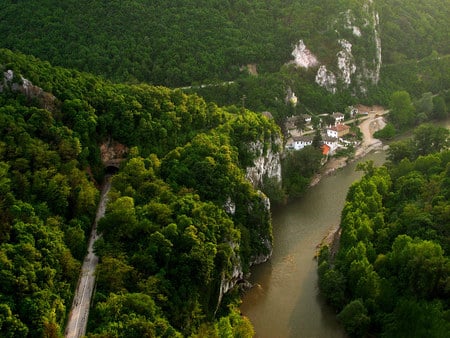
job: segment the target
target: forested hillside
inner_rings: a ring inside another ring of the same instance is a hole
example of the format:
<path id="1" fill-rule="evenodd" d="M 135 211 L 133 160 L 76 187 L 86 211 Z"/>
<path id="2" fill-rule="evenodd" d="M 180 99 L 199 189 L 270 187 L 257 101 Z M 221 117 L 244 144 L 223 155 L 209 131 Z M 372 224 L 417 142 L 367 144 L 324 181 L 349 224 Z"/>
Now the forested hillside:
<path id="1" fill-rule="evenodd" d="M 449 130 L 424 124 L 415 130 L 413 139 L 393 143 L 390 148 L 386 166 L 376 168 L 369 162 L 359 166 L 366 173 L 361 181 L 354 183 L 349 190 L 341 218 L 340 248 L 337 254 L 326 247 L 322 249 L 319 259 L 319 283 L 321 292 L 338 312 L 338 318 L 351 336 L 360 337 L 372 334 L 382 337 L 447 337 L 450 330 L 450 288 L 450 227 L 450 180 L 450 152 L 448 148 Z"/>
<path id="2" fill-rule="evenodd" d="M 4 0 L 0 5 L 0 46 L 33 55 L 54 64 L 99 74 L 116 81 L 143 82 L 172 87 L 203 83 L 218 83 L 228 80 L 239 80 L 230 88 L 210 88 L 201 94 L 221 104 L 240 104 L 245 94 L 247 107 L 258 110 L 281 109 L 276 103 L 285 98 L 287 86 L 291 86 L 300 99 L 300 109 L 316 111 L 340 110 L 353 102 L 352 96 L 356 95 L 377 103 L 386 103 L 390 91 L 402 89 L 410 91 L 412 75 L 414 84 L 422 78 L 414 72 L 414 63 L 431 55 L 438 57 L 450 54 L 449 29 L 450 0 L 376 0 L 352 1 L 348 0 L 290 1 L 282 0 L 260 1 L 151 1 L 143 0 L 109 1 L 40 0 L 20 1 Z M 285 69 L 285 65 L 295 59 L 291 53 L 301 40 L 318 62 L 314 66 Z M 448 88 L 448 75 L 442 74 L 446 83 L 419 89 L 435 93 Z M 400 63 L 402 71 L 401 77 L 383 69 Z M 258 80 L 248 74 L 248 65 L 259 74 Z M 322 90 L 321 86 L 338 92 L 334 95 Z M 383 80 L 380 88 L 375 88 L 379 79 Z M 414 95 L 420 90 L 415 86 Z"/>
<path id="3" fill-rule="evenodd" d="M 88 328 L 90 337 L 199 336 L 252 336 L 252 326 L 238 311 L 238 295 L 229 288 L 241 280 L 252 264 L 268 258 L 273 244 L 268 196 L 277 201 L 304 191 L 322 159 L 318 147 L 285 156 L 283 175 L 289 176 L 282 188 L 278 177 L 263 175 L 257 187 L 250 184 L 246 172 L 258 156 L 278 154 L 283 145 L 279 127 L 286 116 L 344 111 L 353 103 L 390 105 L 392 125 L 399 130 L 435 118 L 445 118 L 450 104 L 450 0 L 316 0 L 294 1 L 205 0 L 163 1 L 137 0 L 1 0 L 0 5 L 0 336 L 56 337 L 62 335 L 106 170 L 101 160 L 101 145 L 113 140 L 126 150 L 119 172 L 112 180 L 112 188 L 105 218 L 98 224 L 103 235 L 94 248 L 100 257 L 97 288 Z M 448 132 L 424 126 L 416 132 L 414 142 L 392 143 L 388 168 L 365 165 L 366 177 L 351 188 L 343 217 L 342 249 L 335 258 L 322 251 L 320 262 L 321 288 L 351 334 L 378 333 L 392 337 L 426 328 L 437 336 L 449 331 L 448 184 L 448 150 L 442 152 Z M 289 104 L 288 92 L 296 94 L 297 105 Z M 270 111 L 265 116 L 252 111 Z"/>
<path id="4" fill-rule="evenodd" d="M 129 337 L 194 335 L 213 336 L 227 332 L 251 336 L 252 326 L 236 310 L 237 295 L 224 294 L 232 284 L 239 280 L 255 260 L 269 256 L 272 243 L 271 222 L 267 197 L 256 190 L 245 178 L 245 168 L 252 165 L 256 155 L 250 143 L 261 144 L 262 153 L 279 151 L 280 133 L 274 122 L 261 115 L 244 110 L 227 110 L 206 102 L 198 96 L 147 85 L 116 85 L 91 75 L 52 66 L 48 63 L 6 50 L 0 50 L 0 208 L 1 212 L 0 245 L 0 336 L 57 337 L 63 332 L 98 200 L 98 190 L 104 176 L 104 167 L 100 159 L 100 145 L 111 139 L 129 149 L 120 171 L 115 177 L 106 215 L 99 225 L 104 237 L 95 246 L 100 258 L 97 289 L 89 334 L 93 336 L 123 336 L 125 329 Z"/>

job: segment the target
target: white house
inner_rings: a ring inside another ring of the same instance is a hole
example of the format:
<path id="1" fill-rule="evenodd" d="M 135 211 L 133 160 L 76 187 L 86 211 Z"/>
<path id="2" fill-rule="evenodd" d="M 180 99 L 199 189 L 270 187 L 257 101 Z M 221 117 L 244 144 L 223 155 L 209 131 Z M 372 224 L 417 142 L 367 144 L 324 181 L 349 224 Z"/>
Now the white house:
<path id="1" fill-rule="evenodd" d="M 306 124 L 307 124 L 311 123 L 312 117 L 310 115 L 306 114 L 302 114 L 302 118 L 303 118 Z"/>
<path id="2" fill-rule="evenodd" d="M 335 120 L 336 124 L 340 123 L 344 121 L 344 114 L 338 112 L 334 112 L 332 115 L 332 116 Z"/>
<path id="3" fill-rule="evenodd" d="M 288 142 L 286 146 L 287 148 L 296 150 L 300 150 L 309 145 L 312 145 L 314 136 L 313 134 L 307 134 L 309 135 L 304 135 L 296 137 L 292 137 L 292 142 Z"/>
<path id="4" fill-rule="evenodd" d="M 327 136 L 329 135 L 323 135 L 322 138 L 323 144 L 327 145 L 329 148 L 329 154 L 332 155 L 337 149 L 339 145 L 338 140 L 338 138 Z"/>
<path id="5" fill-rule="evenodd" d="M 334 126 L 332 126 L 327 128 L 327 136 L 334 138 L 339 138 L 349 133 L 350 131 L 350 127 L 344 124 L 338 124 Z"/>

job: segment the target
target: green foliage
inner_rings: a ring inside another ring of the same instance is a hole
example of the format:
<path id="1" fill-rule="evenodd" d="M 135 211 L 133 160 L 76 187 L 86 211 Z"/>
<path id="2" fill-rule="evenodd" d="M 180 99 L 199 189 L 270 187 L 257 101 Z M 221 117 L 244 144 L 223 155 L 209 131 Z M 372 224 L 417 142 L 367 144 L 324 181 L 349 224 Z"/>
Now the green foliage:
<path id="1" fill-rule="evenodd" d="M 8 48 L 30 54 L 58 65 L 98 74 L 114 81 L 133 83 L 149 83 L 174 87 L 193 85 L 189 90 L 197 91 L 209 101 L 214 101 L 221 105 L 235 105 L 259 111 L 268 110 L 283 117 L 285 108 L 283 101 L 287 87 L 291 87 L 300 99 L 299 110 L 319 112 L 341 111 L 357 101 L 353 93 L 361 93 L 359 98 L 374 104 L 387 104 L 391 91 L 406 90 L 418 99 L 425 92 L 440 93 L 449 87 L 449 57 L 447 19 L 450 13 L 448 0 L 381 1 L 370 5 L 350 0 L 334 2 L 328 0 L 312 1 L 186 1 L 173 3 L 155 2 L 140 0 L 114 1 L 110 3 L 68 0 L 62 2 L 53 0 L 39 1 L 4 1 L 0 6 L 1 18 L 0 22 L 1 48 Z M 381 80 L 378 86 L 369 84 L 367 93 L 359 88 L 360 79 L 352 78 L 352 88 L 342 88 L 334 95 L 315 84 L 316 67 L 309 69 L 296 69 L 289 64 L 293 47 L 302 38 L 310 50 L 332 71 L 337 71 L 336 55 L 342 49 L 337 39 L 345 39 L 352 44 L 352 54 L 358 70 L 364 67 L 374 67 L 375 43 L 372 10 L 376 10 L 380 18 L 377 32 L 381 38 L 382 56 Z M 136 118 L 133 111 L 124 111 L 129 123 Z M 55 94 L 59 84 L 53 83 L 54 89 L 45 88 Z M 359 27 L 362 36 L 355 35 L 353 27 Z M 81 111 L 90 115 L 85 104 Z M 16 27 L 34 27 L 29 30 Z"/>
<path id="2" fill-rule="evenodd" d="M 308 187 L 312 176 L 318 171 L 322 157 L 322 153 L 320 149 L 317 149 L 311 146 L 308 146 L 299 151 L 288 152 L 283 160 L 282 168 L 283 172 L 282 174 L 284 178 L 283 185 L 286 192 L 289 197 L 296 197 L 301 196 Z"/>
<path id="3" fill-rule="evenodd" d="M 389 140 L 395 137 L 396 133 L 395 127 L 391 123 L 387 123 L 385 127 L 384 128 L 376 132 L 372 135 L 376 138 L 384 140 Z"/>
<path id="4" fill-rule="evenodd" d="M 358 299 L 351 302 L 345 306 L 343 310 L 339 313 L 337 317 L 342 323 L 345 329 L 351 336 L 356 337 L 363 337 L 367 332 L 370 322 L 370 317 L 367 316 L 367 310 L 361 300 Z"/>
<path id="5" fill-rule="evenodd" d="M 448 196 L 449 182 L 447 178 L 450 153 L 443 144 L 439 143 L 441 129 L 423 125 L 415 131 L 413 140 L 408 143 L 411 147 L 408 157 L 401 159 L 402 148 L 396 143 L 388 167 L 375 168 L 371 162 L 358 166 L 366 173 L 362 179 L 351 186 L 341 218 L 342 231 L 339 251 L 333 259 L 325 251 L 319 258 L 319 286 L 327 301 L 339 311 L 338 318 L 351 336 L 377 335 L 383 337 L 402 337 L 415 336 L 446 337 L 449 328 L 448 279 L 450 269 L 448 220 L 443 221 L 441 213 L 449 208 Z"/>
<path id="6" fill-rule="evenodd" d="M 438 152 L 447 148 L 448 144 L 449 130 L 442 127 L 437 127 L 430 124 L 422 124 L 413 131 L 413 138 L 401 141 L 397 141 L 390 144 L 387 157 L 390 162 L 397 164 L 405 159 L 413 160 L 420 156 L 423 156 L 434 152 Z"/>
<path id="7" fill-rule="evenodd" d="M 218 333 L 229 323 L 234 336 L 250 337 L 254 333 L 250 323 L 229 306 L 236 303 L 236 294 L 224 297 L 220 293 L 222 283 L 235 276 L 236 270 L 246 272 L 254 259 L 270 253 L 272 242 L 271 220 L 266 196 L 255 189 L 245 178 L 246 169 L 258 157 L 279 151 L 280 132 L 273 120 L 246 110 L 222 109 L 196 95 L 187 95 L 180 91 L 146 85 L 116 85 L 87 74 L 50 66 L 31 57 L 0 49 L 0 71 L 13 70 L 16 83 L 28 83 L 22 77 L 30 80 L 40 96 L 21 92 L 8 81 L 2 83 L 0 98 L 0 271 L 0 318 L 2 335 L 57 336 L 62 334 L 96 209 L 99 195 L 97 180 L 104 176 L 99 146 L 112 140 L 128 152 L 119 172 L 113 179 L 107 213 L 97 226 L 103 235 L 94 246 L 101 259 L 97 271 L 97 288 L 89 333 L 93 336 L 175 336 L 195 334 L 203 325 Z"/>
<path id="8" fill-rule="evenodd" d="M 412 104 L 410 96 L 406 91 L 397 91 L 392 94 L 389 106 L 390 110 L 389 119 L 397 128 L 402 129 L 412 125 L 414 121 L 414 116 L 415 110 Z"/>
<path id="9" fill-rule="evenodd" d="M 377 5 L 380 16 L 384 22 L 381 32 L 381 38 L 383 42 L 383 58 L 388 63 L 392 63 L 400 61 L 404 59 L 421 59 L 434 53 L 447 55 L 450 51 L 445 37 L 449 30 L 441 25 L 441 20 L 449 15 L 448 0 L 428 1 L 421 1 L 415 0 L 406 2 L 402 1 L 397 1 L 381 0 Z"/>

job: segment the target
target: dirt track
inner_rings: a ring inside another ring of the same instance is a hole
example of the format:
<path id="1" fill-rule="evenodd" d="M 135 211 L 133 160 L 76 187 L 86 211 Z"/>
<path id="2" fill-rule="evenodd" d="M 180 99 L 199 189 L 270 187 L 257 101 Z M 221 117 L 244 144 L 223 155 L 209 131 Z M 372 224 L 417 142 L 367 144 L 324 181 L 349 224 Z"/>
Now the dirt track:
<path id="1" fill-rule="evenodd" d="M 370 114 L 369 117 L 362 122 L 359 127 L 363 135 L 363 140 L 361 146 L 356 150 L 355 155 L 356 158 L 363 156 L 368 152 L 373 149 L 377 147 L 381 147 L 382 145 L 381 141 L 373 137 L 373 133 L 384 128 L 385 124 L 386 124 L 382 116 L 378 116 L 374 114 Z"/>

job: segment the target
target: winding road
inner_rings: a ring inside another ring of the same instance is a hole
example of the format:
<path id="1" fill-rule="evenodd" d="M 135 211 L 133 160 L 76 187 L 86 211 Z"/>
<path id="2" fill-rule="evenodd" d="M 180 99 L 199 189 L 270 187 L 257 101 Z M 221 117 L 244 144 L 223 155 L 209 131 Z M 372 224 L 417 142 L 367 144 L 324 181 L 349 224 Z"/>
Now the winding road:
<path id="1" fill-rule="evenodd" d="M 107 195 L 111 186 L 111 177 L 106 177 L 102 190 L 100 200 L 88 245 L 88 252 L 83 262 L 81 272 L 75 293 L 71 309 L 66 327 L 65 334 L 65 338 L 77 338 L 85 336 L 87 325 L 91 300 L 95 284 L 95 272 L 98 262 L 98 258 L 93 249 L 95 241 L 98 239 L 97 226 L 98 221 L 104 216 L 107 202 Z"/>

